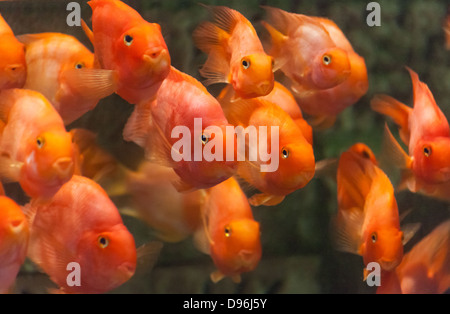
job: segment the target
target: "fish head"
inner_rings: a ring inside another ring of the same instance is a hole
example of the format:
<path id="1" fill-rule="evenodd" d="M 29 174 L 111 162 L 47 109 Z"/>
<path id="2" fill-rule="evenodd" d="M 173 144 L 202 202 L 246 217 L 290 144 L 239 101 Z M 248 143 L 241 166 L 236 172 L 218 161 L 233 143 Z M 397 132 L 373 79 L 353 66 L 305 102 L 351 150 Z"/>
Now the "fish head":
<path id="1" fill-rule="evenodd" d="M 314 60 L 311 71 L 312 80 L 315 86 L 319 89 L 326 89 L 334 87 L 345 81 L 351 75 L 351 65 L 346 51 L 337 47 L 333 47 L 333 48 L 322 50 L 317 55 Z"/>
<path id="2" fill-rule="evenodd" d="M 364 248 L 364 252 L 362 252 L 363 258 L 366 265 L 370 262 L 377 262 L 383 270 L 390 271 L 396 268 L 402 260 L 403 256 L 403 232 L 396 228 L 393 227 L 389 228 L 379 228 L 371 230 L 367 234 L 366 238 L 363 244 Z"/>
<path id="3" fill-rule="evenodd" d="M 413 154 L 413 170 L 415 174 L 426 182 L 433 184 L 446 182 L 450 180 L 450 137 L 437 137 L 429 140 L 421 140 L 415 147 Z"/>
<path id="4" fill-rule="evenodd" d="M 362 143 L 358 142 L 360 143 L 356 143 L 350 147 L 348 151 L 352 152 L 363 158 L 367 159 L 373 162 L 374 166 L 378 164 L 378 162 L 374 153 L 373 152 L 366 144 Z"/>
<path id="5" fill-rule="evenodd" d="M 0 256 L 2 256 L 2 263 L 6 263 L 5 258 L 11 261 L 11 262 L 18 259 L 24 260 L 25 258 L 29 234 L 29 225 L 26 218 L 18 204 L 8 197 L 4 196 L 0 196 Z"/>
<path id="6" fill-rule="evenodd" d="M 121 78 L 126 81 L 136 82 L 137 87 L 144 87 L 152 85 L 157 82 L 161 82 L 169 75 L 171 64 L 171 58 L 167 46 L 161 33 L 161 28 L 159 24 L 153 23 L 141 23 L 127 30 L 116 40 L 116 59 L 118 65 Z"/>
<path id="7" fill-rule="evenodd" d="M 23 44 L 22 44 L 13 37 L 11 40 L 5 40 L 2 37 L 2 43 L 0 43 L 0 51 L 2 51 L 2 56 L 0 59 L 0 89 L 15 88 L 22 88 L 25 84 L 27 69 L 25 57 L 25 49 Z"/>
<path id="8" fill-rule="evenodd" d="M 211 254 L 218 268 L 225 273 L 230 272 L 245 272 L 253 270 L 260 261 L 262 249 L 261 248 L 259 223 L 252 219 L 243 218 L 232 220 L 225 224 L 223 224 L 214 232 L 213 237 L 214 244 L 212 245 Z"/>
<path id="9" fill-rule="evenodd" d="M 135 274 L 137 259 L 137 252 L 134 239 L 132 235 L 123 224 L 118 224 L 106 229 L 100 230 L 94 229 L 87 231 L 78 244 L 78 255 L 81 261 L 82 274 L 87 286 L 91 287 L 95 290 L 100 291 L 108 291 L 117 287 L 130 279 Z"/>
<path id="10" fill-rule="evenodd" d="M 53 131 L 49 130 L 39 134 L 37 137 L 31 139 L 30 144 L 30 152 L 27 156 L 25 164 L 22 170 L 25 179 L 22 186 L 29 195 L 33 197 L 37 193 L 43 196 L 47 196 L 51 195 L 58 190 L 60 186 L 70 180 L 74 173 L 74 163 L 76 151 L 72 142 L 72 138 L 71 134 L 65 131 Z"/>
<path id="11" fill-rule="evenodd" d="M 308 184 L 315 174 L 315 159 L 312 145 L 303 137 L 298 137 L 296 140 L 285 143 L 280 143 L 278 152 L 279 158 L 279 166 L 275 171 L 265 173 L 265 180 L 270 183 L 271 189 L 275 194 L 281 194 L 285 195 L 303 187 Z"/>
<path id="12" fill-rule="evenodd" d="M 274 86 L 274 73 L 273 75 L 274 58 L 263 53 L 257 53 L 245 56 L 239 60 L 236 64 L 232 66 L 232 77 L 231 82 L 237 95 L 242 98 L 251 98 L 268 95 L 272 90 Z"/>

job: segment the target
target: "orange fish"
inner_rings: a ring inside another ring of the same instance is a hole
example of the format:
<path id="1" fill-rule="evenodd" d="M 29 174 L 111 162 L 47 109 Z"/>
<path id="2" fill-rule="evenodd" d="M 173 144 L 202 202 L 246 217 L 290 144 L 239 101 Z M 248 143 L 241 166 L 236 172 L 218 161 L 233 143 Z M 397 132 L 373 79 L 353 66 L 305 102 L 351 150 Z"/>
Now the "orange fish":
<path id="1" fill-rule="evenodd" d="M 124 225 L 118 210 L 101 187 L 90 179 L 75 175 L 48 201 L 34 199 L 24 207 L 24 211 L 29 218 L 30 226 L 30 239 L 28 257 L 42 269 L 60 289 L 62 293 L 104 293 L 110 291 L 129 280 L 134 274 L 136 268 L 137 254 L 134 238 Z M 67 277 L 74 271 L 70 263 L 77 263 L 79 271 L 78 278 Z M 73 282 L 68 279 L 72 278 Z"/>
<path id="2" fill-rule="evenodd" d="M 324 89 L 304 92 L 296 90 L 295 84 L 292 86 L 295 97 L 304 112 L 310 116 L 309 122 L 314 127 L 318 129 L 323 129 L 331 127 L 334 123 L 337 117 L 343 110 L 357 102 L 361 97 L 367 93 L 369 85 L 368 79 L 367 68 L 364 59 L 354 51 L 352 46 L 346 37 L 335 23 L 328 19 L 315 17 L 314 19 L 322 24 L 338 47 L 346 51 L 349 59 L 351 69 L 350 74 L 342 83 L 328 89 Z"/>
<path id="3" fill-rule="evenodd" d="M 22 88 L 25 82 L 27 70 L 26 66 L 24 46 L 18 41 L 10 27 L 0 13 L 0 86 L 0 90 L 11 88 Z"/>
<path id="4" fill-rule="evenodd" d="M 419 80 L 418 74 L 408 68 L 413 84 L 414 103 L 412 108 L 387 95 L 376 95 L 371 102 L 372 109 L 393 119 L 400 129 L 400 138 L 408 147 L 408 153 L 406 153 L 390 132 L 386 125 L 386 143 L 393 160 L 403 171 L 403 178 L 400 187 L 406 187 L 413 192 L 421 191 L 426 194 L 433 195 L 436 191 L 437 187 L 450 181 L 450 129 L 447 119 L 436 103 L 432 94 L 427 85 Z"/>
<path id="5" fill-rule="evenodd" d="M 216 283 L 227 276 L 237 283 L 241 282 L 241 274 L 245 272 L 250 272 L 256 268 L 260 260 L 262 254 L 262 250 L 260 240 L 260 230 L 259 223 L 254 220 L 251 208 L 245 195 L 236 180 L 233 177 L 207 190 L 207 195 L 204 207 L 202 213 L 205 224 L 203 228 L 199 230 L 195 237 L 195 243 L 200 250 L 210 255 L 218 271 L 211 273 L 211 280 Z"/>
<path id="6" fill-rule="evenodd" d="M 25 44 L 26 50 L 27 76 L 24 88 L 34 90 L 40 92 L 50 101 L 61 116 L 66 125 L 71 123 L 96 106 L 99 100 L 108 95 L 101 95 L 89 90 L 89 84 L 80 89 L 74 77 L 73 72 L 83 68 L 88 69 L 92 69 L 94 65 L 94 54 L 78 41 L 75 37 L 60 33 L 42 33 L 38 34 L 30 34 L 22 35 L 18 37 L 21 42 Z"/>
<path id="7" fill-rule="evenodd" d="M 227 148 L 227 138 L 234 140 L 234 134 L 227 136 L 226 126 L 231 126 L 228 122 L 219 103 L 207 90 L 201 83 L 192 77 L 172 67 L 171 72 L 160 88 L 154 101 L 136 105 L 134 110 L 125 127 L 123 134 L 125 140 L 134 142 L 145 149 L 148 160 L 173 168 L 182 181 L 177 183 L 178 191 L 198 188 L 208 188 L 225 180 L 234 174 L 236 170 L 236 161 L 234 147 Z"/>
<path id="8" fill-rule="evenodd" d="M 273 58 L 265 53 L 263 47 L 255 30 L 251 23 L 240 13 L 230 8 L 223 6 L 212 6 L 207 7 L 213 16 L 215 22 L 204 22 L 194 30 L 193 37 L 195 44 L 199 49 L 208 54 L 208 59 L 200 71 L 201 75 L 206 78 L 205 84 L 224 83 L 231 84 L 235 92 L 236 98 L 250 98 L 267 95 L 272 89 L 274 84 L 273 63 Z"/>
<path id="9" fill-rule="evenodd" d="M 377 262 L 383 271 L 393 271 L 400 263 L 403 256 L 403 233 L 400 229 L 399 213 L 393 187 L 389 179 L 383 171 L 374 164 L 371 158 L 367 158 L 360 154 L 357 149 L 353 148 L 341 154 L 338 165 L 337 178 L 338 212 L 334 222 L 336 247 L 339 250 L 361 255 L 365 265 L 371 262 Z"/>
<path id="10" fill-rule="evenodd" d="M 0 280 L 0 293 L 7 293 L 13 285 L 21 267 L 25 260 L 28 246 L 29 236 L 29 226 L 25 216 L 22 212 L 20 207 L 11 199 L 5 196 L 0 196 Z"/>
<path id="11" fill-rule="evenodd" d="M 345 81 L 349 76 L 351 72 L 351 64 L 349 60 L 347 51 L 339 47 L 332 39 L 326 28 L 319 22 L 313 18 L 300 14 L 290 13 L 280 9 L 272 7 L 264 6 L 268 16 L 269 23 L 262 21 L 263 25 L 269 32 L 271 39 L 271 46 L 268 54 L 275 58 L 275 68 L 281 70 L 291 81 L 294 89 L 299 93 L 307 93 L 312 91 L 331 88 Z"/>
<path id="12" fill-rule="evenodd" d="M 66 130 L 60 116 L 47 99 L 38 92 L 22 89 L 8 89 L 0 92 L 0 176 L 5 180 L 19 183 L 26 194 L 31 197 L 50 197 L 66 182 L 72 177 L 74 170 L 74 153 L 71 135 Z"/>
<path id="13" fill-rule="evenodd" d="M 439 225 L 418 243 L 407 253 L 391 278 L 387 281 L 381 282 L 381 286 L 377 289 L 377 293 L 386 293 L 423 294 L 440 294 L 444 293 L 450 289 L 450 221 L 447 220 Z"/>
<path id="14" fill-rule="evenodd" d="M 97 84 L 97 88 L 102 91 L 115 92 L 131 104 L 136 104 L 153 98 L 162 82 L 169 73 L 171 61 L 167 46 L 161 33 L 161 28 L 159 24 L 147 22 L 138 12 L 121 1 L 115 0 L 92 0 L 88 2 L 92 9 L 92 32 L 84 22 L 83 28 L 94 46 L 95 64 L 105 70 L 80 71 L 81 75 L 78 76 L 79 85 L 86 86 L 86 80 L 90 84 Z M 96 89 L 91 86 L 92 90 Z"/>
<path id="15" fill-rule="evenodd" d="M 181 193 L 177 191 L 171 183 L 177 176 L 173 169 L 149 162 L 144 161 L 136 172 L 129 172 L 126 181 L 126 193 L 131 196 L 131 203 L 126 207 L 120 209 L 120 212 L 140 219 L 146 223 L 154 230 L 157 237 L 166 242 L 179 242 L 192 235 L 197 228 L 201 225 L 201 220 L 200 211 L 205 199 L 205 194 L 204 190 L 196 190 L 191 192 Z"/>
<path id="16" fill-rule="evenodd" d="M 245 155 L 237 150 L 238 157 L 245 161 L 238 164 L 237 174 L 250 185 L 261 192 L 254 195 L 249 199 L 251 206 L 263 205 L 269 206 L 279 204 L 289 194 L 305 186 L 313 178 L 315 171 L 315 159 L 312 145 L 304 135 L 299 127 L 289 115 L 279 106 L 260 97 L 249 99 L 231 100 L 231 96 L 223 93 L 218 98 L 221 103 L 228 121 L 236 127 L 242 128 L 246 139 L 241 139 L 245 144 Z M 242 144 L 237 143 L 238 147 Z"/>

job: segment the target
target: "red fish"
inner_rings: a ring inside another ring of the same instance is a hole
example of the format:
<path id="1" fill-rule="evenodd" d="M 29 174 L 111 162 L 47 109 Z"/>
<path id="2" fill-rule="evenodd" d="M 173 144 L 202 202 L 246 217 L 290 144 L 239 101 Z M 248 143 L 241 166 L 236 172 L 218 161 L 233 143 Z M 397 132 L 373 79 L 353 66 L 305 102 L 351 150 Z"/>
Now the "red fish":
<path id="1" fill-rule="evenodd" d="M 0 14 L 0 56 L 1 54 L 0 63 L 0 90 L 11 88 L 22 88 L 25 82 L 27 70 L 25 58 L 25 50 L 23 45 L 18 41 L 10 27 Z"/>
<path id="2" fill-rule="evenodd" d="M 129 172 L 126 179 L 126 194 L 131 195 L 131 202 L 127 207 L 119 209 L 121 213 L 130 215 L 140 219 L 146 223 L 154 230 L 157 237 L 166 242 L 179 242 L 192 235 L 197 228 L 201 225 L 201 220 L 200 211 L 205 199 L 205 190 L 199 190 L 183 193 L 178 192 L 171 183 L 178 176 L 174 173 L 173 169 L 148 162 L 143 162 L 136 172 Z"/>
<path id="3" fill-rule="evenodd" d="M 346 37 L 335 23 L 328 19 L 315 17 L 314 19 L 322 24 L 328 32 L 330 36 L 338 47 L 346 51 L 349 59 L 351 71 L 349 76 L 340 84 L 332 88 L 313 91 L 299 92 L 295 89 L 295 85 L 292 86 L 294 94 L 304 113 L 310 116 L 309 122 L 314 128 L 323 129 L 331 127 L 334 123 L 337 117 L 344 109 L 355 104 L 361 97 L 367 93 L 369 85 L 368 78 L 367 69 L 364 58 L 357 54 Z"/>
<path id="4" fill-rule="evenodd" d="M 274 84 L 273 65 L 273 58 L 265 53 L 263 47 L 253 26 L 242 14 L 237 11 L 224 6 L 213 6 L 208 8 L 214 16 L 214 22 L 204 22 L 194 30 L 193 37 L 195 44 L 199 49 L 208 54 L 208 58 L 200 72 L 203 77 L 207 78 L 204 84 L 224 83 L 231 84 L 235 92 L 236 98 L 250 98 L 267 95 L 272 89 Z"/>
<path id="5" fill-rule="evenodd" d="M 253 271 L 257 266 L 260 260 L 262 254 L 262 250 L 260 240 L 260 230 L 259 223 L 254 220 L 251 208 L 245 195 L 236 180 L 233 177 L 207 190 L 207 195 L 203 211 L 205 226 L 205 230 L 200 229 L 196 236 L 196 241 L 197 247 L 205 253 L 210 254 L 217 270 L 210 275 L 213 282 L 218 282 L 226 276 L 230 277 L 236 284 L 240 282 L 242 273 Z"/>
<path id="6" fill-rule="evenodd" d="M 236 127 L 242 128 L 246 137 L 240 140 L 245 141 L 245 154 L 237 152 L 245 162 L 239 162 L 237 174 L 252 187 L 260 191 L 252 196 L 249 200 L 251 205 L 255 206 L 262 205 L 276 205 L 283 201 L 285 196 L 307 185 L 314 175 L 315 171 L 315 160 L 312 146 L 299 127 L 289 115 L 279 106 L 262 98 L 243 99 L 232 101 L 229 95 L 220 94 L 219 98 L 228 121 Z"/>
<path id="7" fill-rule="evenodd" d="M 319 22 L 313 18 L 300 14 L 290 13 L 280 9 L 264 6 L 265 9 L 268 14 L 269 23 L 263 21 L 263 25 L 268 31 L 271 37 L 271 47 L 269 53 L 275 60 L 275 68 L 281 70 L 292 82 L 293 86 L 298 93 L 330 88 L 338 85 L 348 78 L 351 72 L 351 65 L 346 50 L 341 48 L 335 44 L 324 26 Z"/>
<path id="8" fill-rule="evenodd" d="M 20 41 L 25 44 L 26 50 L 27 76 L 24 88 L 34 90 L 40 92 L 50 101 L 61 116 L 66 125 L 74 121 L 90 110 L 94 109 L 100 99 L 107 96 L 98 94 L 93 91 L 89 90 L 89 84 L 80 89 L 74 79 L 73 71 L 80 69 L 92 69 L 94 66 L 94 54 L 78 41 L 75 37 L 60 33 L 42 33 L 38 34 L 28 34 L 19 36 Z"/>
<path id="9" fill-rule="evenodd" d="M 392 156 L 392 160 L 404 171 L 401 186 L 406 186 L 410 191 L 415 192 L 421 191 L 426 194 L 433 195 L 438 187 L 450 181 L 450 129 L 447 119 L 436 103 L 432 94 L 427 85 L 419 80 L 418 74 L 408 68 L 413 84 L 414 103 L 413 108 L 409 107 L 395 99 L 386 95 L 376 95 L 371 102 L 372 109 L 391 118 L 399 126 L 401 139 L 409 148 L 407 154 L 386 127 L 387 135 L 386 140 L 388 151 Z"/>
<path id="10" fill-rule="evenodd" d="M 444 293 L 450 289 L 450 221 L 445 221 L 439 225 L 412 248 L 404 257 L 400 265 L 397 267 L 395 272 L 388 281 L 381 282 L 381 286 L 377 289 L 377 293 L 386 293 L 423 294 L 440 294 Z"/>
<path id="11" fill-rule="evenodd" d="M 34 199 L 23 208 L 30 222 L 30 241 L 28 253 L 28 257 L 42 269 L 61 290 L 66 293 L 104 293 L 110 291 L 129 280 L 134 274 L 136 267 L 137 253 L 133 236 L 124 225 L 118 210 L 101 187 L 90 179 L 75 175 L 48 201 Z M 78 285 L 69 284 L 68 276 L 73 269 L 67 270 L 69 263 L 78 263 L 80 272 Z"/>
<path id="12" fill-rule="evenodd" d="M 21 267 L 25 260 L 28 246 L 29 236 L 29 226 L 25 216 L 22 212 L 20 207 L 11 199 L 2 195 L 0 198 L 0 279 L 0 293 L 7 293 L 11 288 Z"/>
<path id="13" fill-rule="evenodd" d="M 335 242 L 339 250 L 361 255 L 365 265 L 371 262 L 377 262 L 383 271 L 393 271 L 401 262 L 403 255 L 403 233 L 400 229 L 399 213 L 393 187 L 389 179 L 383 171 L 375 165 L 371 159 L 363 156 L 351 149 L 341 154 L 338 166 L 337 177 L 338 212 L 335 221 Z"/>
<path id="14" fill-rule="evenodd" d="M 0 173 L 1 178 L 14 182 L 19 182 L 23 190 L 31 197 L 50 197 L 66 182 L 72 177 L 74 170 L 74 153 L 71 135 L 66 130 L 60 116 L 46 98 L 37 92 L 23 89 L 8 89 L 0 92 Z"/>
<path id="15" fill-rule="evenodd" d="M 123 134 L 125 140 L 134 142 L 145 149 L 148 158 L 153 162 L 172 167 L 182 180 L 177 185 L 179 190 L 187 190 L 195 188 L 208 188 L 225 180 L 234 174 L 236 170 L 236 161 L 234 149 L 227 154 L 227 142 L 228 138 L 226 128 L 229 124 L 218 101 L 211 95 L 201 83 L 192 77 L 172 67 L 171 72 L 160 88 L 154 101 L 137 105 L 126 125 Z M 234 133 L 230 136 L 233 141 Z"/>
<path id="16" fill-rule="evenodd" d="M 115 0 L 92 0 L 88 2 L 92 9 L 92 33 L 84 22 L 83 28 L 93 44 L 96 63 L 100 68 L 110 71 L 95 70 L 91 71 L 81 71 L 82 75 L 79 76 L 79 84 L 85 86 L 86 79 L 91 84 L 97 84 L 99 90 L 106 90 L 110 92 L 115 92 L 131 104 L 136 104 L 153 98 L 162 82 L 169 73 L 171 61 L 167 46 L 161 33 L 161 28 L 159 24 L 148 22 L 135 10 L 121 1 Z"/>

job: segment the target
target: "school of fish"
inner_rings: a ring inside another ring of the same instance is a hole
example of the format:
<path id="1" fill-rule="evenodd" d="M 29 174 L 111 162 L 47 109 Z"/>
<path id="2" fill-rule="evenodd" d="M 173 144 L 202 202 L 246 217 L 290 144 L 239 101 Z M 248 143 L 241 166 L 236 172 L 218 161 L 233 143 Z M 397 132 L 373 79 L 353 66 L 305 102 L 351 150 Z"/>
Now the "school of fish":
<path id="1" fill-rule="evenodd" d="M 306 15 L 262 5 L 263 20 L 260 28 L 238 11 L 226 6 L 201 6 L 211 18 L 199 24 L 192 32 L 192 42 L 207 59 L 197 73 L 186 73 L 174 67 L 161 25 L 143 18 L 139 12 L 120 0 L 92 0 L 88 3 L 92 15 L 82 20 L 81 27 L 93 47 L 92 51 L 73 36 L 55 32 L 15 34 L 0 14 L 0 179 L 3 184 L 16 183 L 27 201 L 16 200 L 0 184 L 0 293 L 12 293 L 21 267 L 28 259 L 53 282 L 52 293 L 107 293 L 127 283 L 136 273 L 141 261 L 150 269 L 156 264 L 165 245 L 191 240 L 198 251 L 209 256 L 214 269 L 209 275 L 213 284 L 226 279 L 238 284 L 246 274 L 255 270 L 263 256 L 262 227 L 253 214 L 261 206 L 276 206 L 315 179 L 330 175 L 336 186 L 336 211 L 331 224 L 334 249 L 361 256 L 361 279 L 368 279 L 367 265 L 373 262 L 380 264 L 382 284 L 376 293 L 447 293 L 450 288 L 450 220 L 443 222 L 408 251 L 405 246 L 421 227 L 420 223 L 402 224 L 404 218 L 396 200 L 396 191 L 406 191 L 450 202 L 450 129 L 448 121 L 427 85 L 414 70 L 405 65 L 412 82 L 412 107 L 388 95 L 378 94 L 372 98 L 369 109 L 379 118 L 386 118 L 382 151 L 401 174 L 400 184 L 395 184 L 370 147 L 361 141 L 343 149 L 342 154 L 333 159 L 316 160 L 314 134 L 334 127 L 342 112 L 359 101 L 368 92 L 369 82 L 364 56 L 358 54 L 337 24 L 330 19 Z M 136 144 L 145 157 L 134 169 L 126 166 L 100 144 L 95 133 L 88 129 L 70 128 L 70 124 L 95 108 L 98 103 L 114 93 L 133 107 L 120 140 Z M 134 236 L 124 224 L 124 215 L 141 220 L 153 233 L 155 240 L 138 247 Z M 81 267 L 81 276 L 72 283 L 68 276 L 73 265 Z M 116 196 L 128 196 L 128 204 L 119 207 L 111 199 Z M 443 26 L 450 50 L 450 14 Z M 222 84 L 220 92 L 213 95 L 208 86 Z M 256 29 L 266 32 L 267 41 L 261 41 Z M 274 159 L 278 162 L 272 171 L 264 171 Z M 393 134 L 391 122 L 399 128 Z M 191 137 L 180 145 L 186 133 Z"/>

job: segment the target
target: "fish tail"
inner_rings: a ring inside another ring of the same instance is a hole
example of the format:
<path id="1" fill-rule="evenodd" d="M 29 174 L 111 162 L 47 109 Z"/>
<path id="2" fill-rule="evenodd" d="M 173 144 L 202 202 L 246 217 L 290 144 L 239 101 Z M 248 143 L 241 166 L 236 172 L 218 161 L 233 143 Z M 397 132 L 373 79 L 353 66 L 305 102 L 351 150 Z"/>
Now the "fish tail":
<path id="1" fill-rule="evenodd" d="M 413 109 L 409 107 L 397 100 L 387 95 L 376 95 L 371 101 L 371 106 L 372 110 L 384 115 L 389 116 L 400 128 L 400 135 L 404 143 L 407 144 L 409 143 L 409 136 L 410 136 L 408 128 L 409 122 L 409 116 Z"/>

